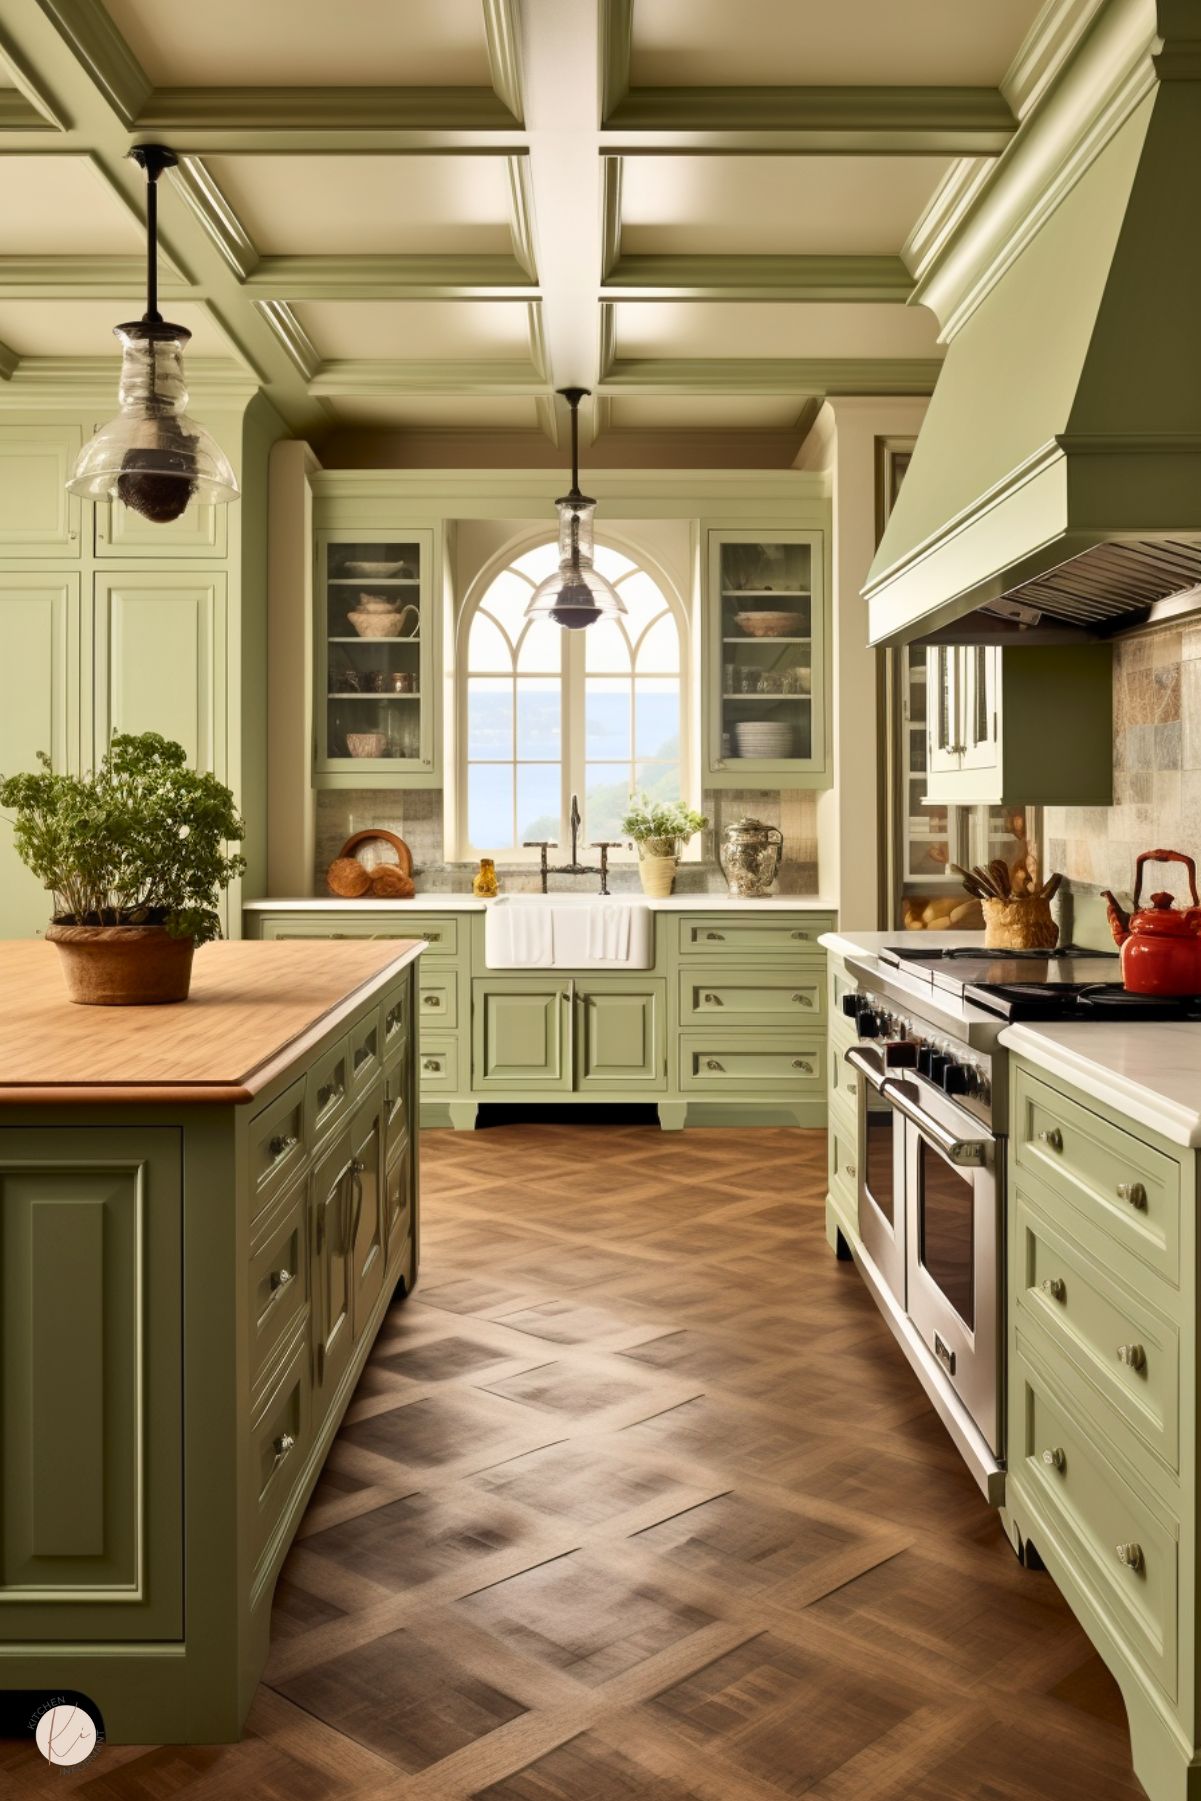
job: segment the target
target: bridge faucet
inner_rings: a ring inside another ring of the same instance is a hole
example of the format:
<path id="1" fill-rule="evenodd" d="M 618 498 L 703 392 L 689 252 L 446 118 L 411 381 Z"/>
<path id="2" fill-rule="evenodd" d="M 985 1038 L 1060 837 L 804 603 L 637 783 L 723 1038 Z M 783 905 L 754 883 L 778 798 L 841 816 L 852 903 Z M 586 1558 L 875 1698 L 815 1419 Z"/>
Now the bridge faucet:
<path id="1" fill-rule="evenodd" d="M 572 793 L 569 821 L 571 832 L 571 862 L 558 866 L 548 866 L 548 850 L 558 848 L 557 841 L 525 841 L 524 848 L 540 848 L 540 866 L 541 892 L 545 895 L 548 891 L 548 875 L 555 874 L 583 875 L 595 873 L 600 875 L 600 895 L 608 895 L 608 854 L 610 849 L 619 847 L 622 841 L 594 841 L 590 847 L 598 849 L 600 856 L 599 866 L 581 865 L 578 860 L 578 841 L 582 820 L 577 795 Z"/>

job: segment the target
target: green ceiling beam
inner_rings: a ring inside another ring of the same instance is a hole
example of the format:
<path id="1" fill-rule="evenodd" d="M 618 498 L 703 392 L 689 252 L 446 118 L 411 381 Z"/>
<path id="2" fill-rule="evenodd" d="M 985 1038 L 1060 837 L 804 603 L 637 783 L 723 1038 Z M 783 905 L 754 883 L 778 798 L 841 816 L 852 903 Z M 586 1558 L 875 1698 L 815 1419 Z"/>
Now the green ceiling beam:
<path id="1" fill-rule="evenodd" d="M 513 256 L 505 254 L 339 255 L 264 255 L 243 283 L 250 296 L 291 301 L 354 299 L 529 299 L 538 284 Z"/>
<path id="2" fill-rule="evenodd" d="M 913 278 L 899 255 L 680 255 L 636 253 L 621 255 L 601 286 L 606 299 L 839 302 L 906 302 L 913 290 Z"/>
<path id="3" fill-rule="evenodd" d="M 1016 131 L 1018 123 L 1000 91 L 990 88 L 938 87 L 746 87 L 631 88 L 602 129 L 602 154 L 634 154 L 673 151 L 699 153 L 999 155 Z"/>
<path id="4" fill-rule="evenodd" d="M 938 359 L 898 358 L 617 358 L 601 378 L 599 391 L 610 394 L 679 395 L 923 395 L 932 392 L 942 365 Z"/>
<path id="5" fill-rule="evenodd" d="M 486 49 L 493 90 L 512 119 L 521 124 L 524 113 L 519 46 L 520 40 L 515 0 L 482 0 Z"/>
<path id="6" fill-rule="evenodd" d="M 100 255 L 22 256 L 0 255 L 0 299 L 99 299 L 125 303 L 137 298 L 140 307 L 146 279 L 145 256 Z M 160 268 L 159 291 L 162 297 L 186 298 L 194 292 L 188 283 Z"/>
<path id="7" fill-rule="evenodd" d="M 546 377 L 530 364 L 514 359 L 470 359 L 405 361 L 389 359 L 335 359 L 322 362 L 308 385 L 313 398 L 402 398 L 414 395 L 448 397 L 535 396 L 546 393 Z"/>
<path id="8" fill-rule="evenodd" d="M 135 118 L 138 130 L 166 134 L 186 148 L 188 137 L 235 133 L 243 145 L 281 133 L 300 132 L 310 148 L 326 134 L 389 139 L 415 132 L 424 134 L 513 132 L 521 126 L 491 87 L 384 87 L 342 88 L 238 87 L 165 88 L 152 90 Z"/>

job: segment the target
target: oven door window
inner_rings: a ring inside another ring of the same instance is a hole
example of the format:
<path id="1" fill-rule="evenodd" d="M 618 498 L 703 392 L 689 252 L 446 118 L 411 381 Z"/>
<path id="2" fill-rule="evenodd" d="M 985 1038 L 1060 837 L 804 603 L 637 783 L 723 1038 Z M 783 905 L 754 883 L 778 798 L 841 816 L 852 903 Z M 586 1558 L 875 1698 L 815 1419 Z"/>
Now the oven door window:
<path id="1" fill-rule="evenodd" d="M 901 1130 L 900 1120 L 889 1104 L 869 1088 L 867 1094 L 865 1171 L 864 1183 L 867 1194 L 877 1209 L 890 1225 L 895 1227 L 895 1134 Z"/>
<path id="2" fill-rule="evenodd" d="M 947 1302 L 969 1330 L 975 1329 L 975 1259 L 974 1190 L 970 1171 L 952 1166 L 919 1134 L 917 1150 L 918 1161 L 917 1234 L 919 1260 Z"/>

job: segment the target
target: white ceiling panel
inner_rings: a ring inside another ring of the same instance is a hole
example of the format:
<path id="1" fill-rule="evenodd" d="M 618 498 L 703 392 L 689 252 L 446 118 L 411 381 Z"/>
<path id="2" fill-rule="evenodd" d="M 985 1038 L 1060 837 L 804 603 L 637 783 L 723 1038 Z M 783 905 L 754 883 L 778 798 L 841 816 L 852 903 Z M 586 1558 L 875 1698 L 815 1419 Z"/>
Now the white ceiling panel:
<path id="1" fill-rule="evenodd" d="M 155 86 L 368 86 L 489 85 L 481 0 L 354 0 L 337 6 L 326 0 L 203 0 L 106 0 L 106 11 Z"/>
<path id="2" fill-rule="evenodd" d="M 369 254 L 502 253 L 510 250 L 508 177 L 504 158 L 464 156 L 302 155 L 205 157 L 206 166 L 256 248 L 264 254 Z"/>
<path id="3" fill-rule="evenodd" d="M 538 429 L 535 400 L 525 397 L 503 397 L 472 399 L 447 397 L 433 399 L 395 400 L 334 399 L 329 403 L 332 414 L 339 423 L 373 427 L 415 430 Z"/>
<path id="4" fill-rule="evenodd" d="M 119 347 L 112 334 L 115 323 L 139 319 L 145 308 L 144 294 L 121 301 L 75 300 L 0 300 L 0 341 L 22 356 L 90 356 L 119 355 Z M 192 355 L 226 357 L 234 353 L 208 314 L 194 304 L 165 301 L 163 310 L 169 319 L 188 328 L 193 335 L 187 352 Z"/>
<path id="5" fill-rule="evenodd" d="M 610 424 L 612 429 L 761 430 L 780 431 L 789 429 L 796 423 L 801 404 L 797 397 L 713 396 L 619 396 L 610 400 Z"/>
<path id="6" fill-rule="evenodd" d="M 939 157 L 689 157 L 665 155 L 626 158 L 622 170 L 622 250 L 685 254 L 881 254 L 898 252 L 952 160 Z"/>
<path id="7" fill-rule="evenodd" d="M 928 357 L 941 354 L 936 341 L 937 323 L 926 308 L 868 304 L 727 303 L 723 302 L 670 303 L 624 301 L 614 306 L 615 341 L 618 358 L 731 358 Z"/>
<path id="8" fill-rule="evenodd" d="M 436 301 L 326 301 L 297 304 L 293 311 L 322 358 L 397 359 L 401 360 L 486 358 L 527 359 L 529 347 L 527 313 L 525 302 Z"/>
<path id="9" fill-rule="evenodd" d="M 87 157 L 66 155 L 0 155 L 0 255 L 117 255 L 136 252 L 144 246 L 144 230 Z"/>
<path id="10" fill-rule="evenodd" d="M 1041 0 L 861 0 L 843 0 L 835 7 L 822 0 L 739 0 L 735 9 L 729 0 L 634 0 L 631 79 L 634 86 L 839 85 L 997 85 L 1040 9 Z"/>

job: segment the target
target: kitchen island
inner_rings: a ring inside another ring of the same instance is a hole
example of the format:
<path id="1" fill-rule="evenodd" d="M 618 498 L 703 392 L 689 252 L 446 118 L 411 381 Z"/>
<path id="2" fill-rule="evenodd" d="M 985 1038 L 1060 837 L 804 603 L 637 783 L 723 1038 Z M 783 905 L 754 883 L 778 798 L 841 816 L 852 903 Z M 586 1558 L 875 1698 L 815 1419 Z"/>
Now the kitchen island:
<path id="1" fill-rule="evenodd" d="M 415 1067 L 409 1050 L 419 944 L 214 943 L 198 950 L 191 999 L 178 1007 L 85 1008 L 68 1003 L 53 946 L 33 941 L 0 943 L 0 1594 L 0 1688 L 88 1696 L 113 1743 L 203 1743 L 237 1739 L 266 1657 L 271 1597 L 282 1561 L 392 1295 L 409 1291 L 418 1271 Z"/>

